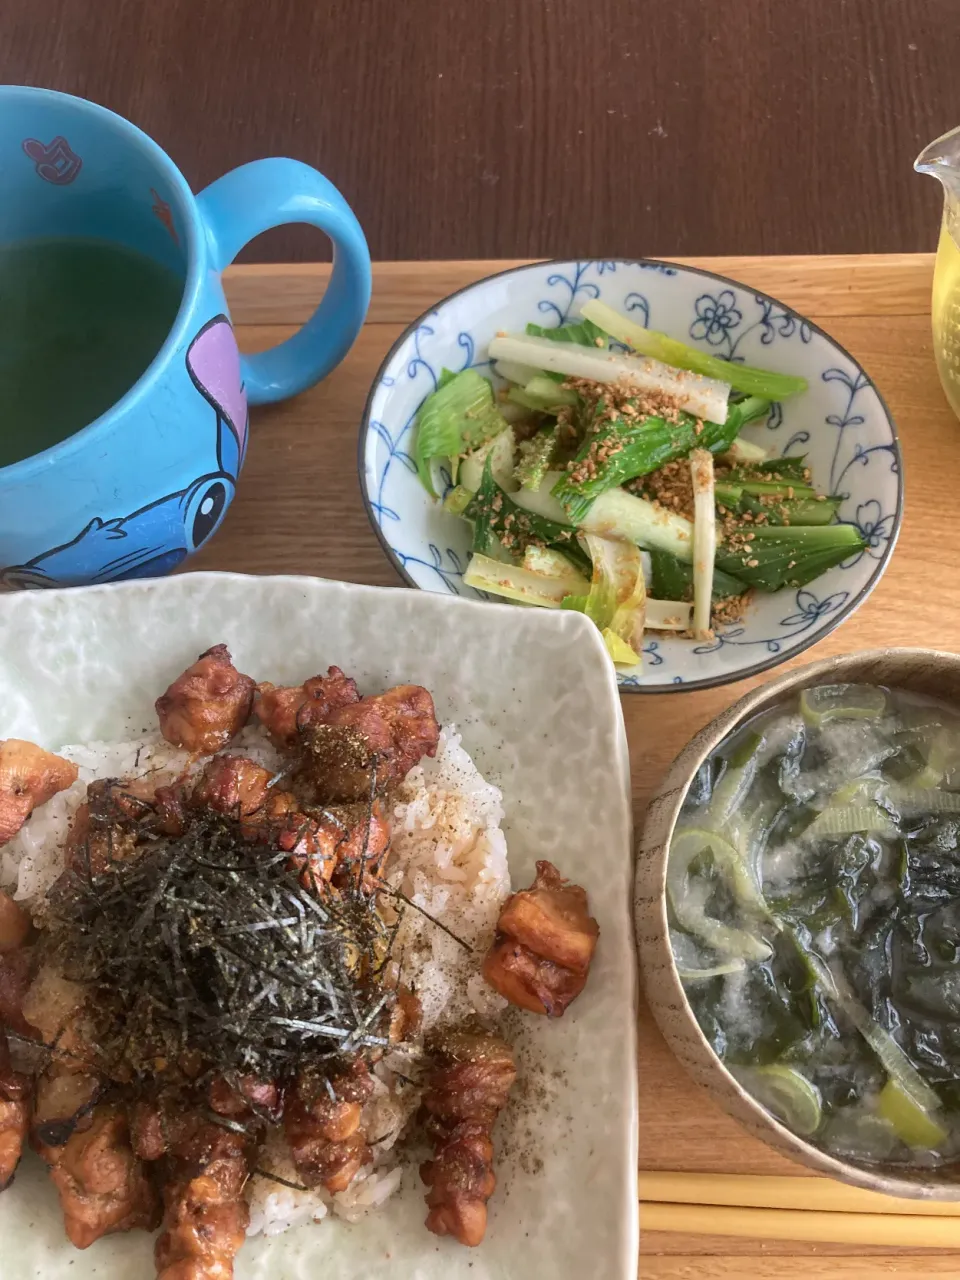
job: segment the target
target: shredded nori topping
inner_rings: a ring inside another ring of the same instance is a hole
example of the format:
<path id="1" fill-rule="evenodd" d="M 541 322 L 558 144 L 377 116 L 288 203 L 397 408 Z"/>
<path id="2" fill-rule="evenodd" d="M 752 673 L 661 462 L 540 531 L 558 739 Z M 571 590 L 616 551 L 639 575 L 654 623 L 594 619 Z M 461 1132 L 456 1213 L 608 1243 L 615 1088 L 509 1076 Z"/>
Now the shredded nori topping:
<path id="1" fill-rule="evenodd" d="M 51 895 L 50 936 L 65 975 L 96 990 L 98 1049 L 103 1061 L 122 1074 L 153 1075 L 189 1050 L 217 1069 L 281 1080 L 292 1078 L 302 1061 L 319 1062 L 383 1049 L 395 996 L 384 978 L 400 917 L 388 924 L 358 875 L 339 889 L 319 880 L 307 890 L 289 867 L 290 854 L 250 842 L 237 822 L 208 812 L 194 814 L 182 836 L 159 836 L 145 816 L 140 845 L 130 856 L 113 859 L 96 875 L 81 855 Z"/>

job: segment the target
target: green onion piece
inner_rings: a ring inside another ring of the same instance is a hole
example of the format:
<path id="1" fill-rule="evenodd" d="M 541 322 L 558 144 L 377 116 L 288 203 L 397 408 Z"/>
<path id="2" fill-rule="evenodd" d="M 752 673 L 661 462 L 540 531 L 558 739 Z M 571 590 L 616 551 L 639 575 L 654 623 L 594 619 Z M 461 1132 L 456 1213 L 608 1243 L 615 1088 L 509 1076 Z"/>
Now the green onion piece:
<path id="1" fill-rule="evenodd" d="M 518 406 L 533 413 L 540 413 L 544 412 L 543 408 L 540 402 L 527 395 L 526 391 L 522 388 L 517 386 L 511 386 L 507 394 L 507 400 L 508 404 Z"/>
<path id="2" fill-rule="evenodd" d="M 645 605 L 645 628 L 649 630 L 674 631 L 678 632 L 689 631 L 692 627 L 692 603 L 675 601 L 667 599 L 658 599 L 648 596 Z"/>
<path id="3" fill-rule="evenodd" d="M 579 566 L 574 564 L 568 556 L 552 548 L 530 545 L 524 551 L 522 563 L 524 568 L 551 578 L 562 578 L 573 575 L 578 578 L 582 577 Z"/>
<path id="4" fill-rule="evenodd" d="M 610 657 L 616 666 L 635 667 L 641 663 L 641 655 L 637 652 L 611 628 L 604 628 L 601 633 L 605 646 Z"/>
<path id="5" fill-rule="evenodd" d="M 592 349 L 575 343 L 554 341 L 527 335 L 497 335 L 488 344 L 489 356 L 498 361 L 504 359 L 530 365 L 567 377 L 584 378 L 600 383 L 617 383 L 628 380 L 636 387 L 638 392 L 670 396 L 672 403 L 706 421 L 725 421 L 728 412 L 729 384 L 690 374 L 648 358 L 606 350 Z"/>
<path id="6" fill-rule="evenodd" d="M 918 786 L 892 786 L 886 789 L 885 798 L 902 816 L 915 816 L 927 813 L 932 814 L 960 814 L 960 792 L 946 791 Z"/>
<path id="7" fill-rule="evenodd" d="M 887 812 L 875 803 L 865 803 L 858 805 L 845 805 L 831 806 L 823 810 L 805 831 L 808 836 L 819 837 L 830 837 L 860 833 L 871 833 L 893 838 L 896 833 L 896 827 Z"/>
<path id="8" fill-rule="evenodd" d="M 762 938 L 746 930 L 726 925 L 706 915 L 703 896 L 690 890 L 690 865 L 706 851 L 712 855 L 715 866 L 726 875 L 739 903 L 765 917 L 769 915 L 765 902 L 736 847 L 716 832 L 698 828 L 680 828 L 675 831 L 670 848 L 667 871 L 667 893 L 677 922 L 684 930 L 703 941 L 721 955 L 746 960 L 764 960 L 770 957 L 771 948 Z"/>
<path id="9" fill-rule="evenodd" d="M 837 719 L 879 719 L 886 713 L 888 702 L 886 692 L 881 688 L 873 685 L 847 683 L 813 686 L 804 689 L 800 696 L 800 711 L 806 723 L 818 727 Z"/>
<path id="10" fill-rule="evenodd" d="M 521 603 L 550 608 L 560 608 L 564 598 L 578 591 L 585 591 L 589 584 L 571 565 L 562 575 L 550 576 L 523 566 L 502 563 L 476 552 L 471 558 L 463 579 L 468 586 Z"/>
<path id="11" fill-rule="evenodd" d="M 526 385 L 524 389 L 528 399 L 539 404 L 544 412 L 555 412 L 560 408 L 578 405 L 580 398 L 574 389 L 564 387 L 541 374 L 537 374 Z"/>
<path id="12" fill-rule="evenodd" d="M 887 1081 L 878 1098 L 877 1111 L 880 1116 L 889 1121 L 903 1142 L 914 1149 L 933 1150 L 944 1142 L 948 1135 L 947 1130 L 935 1120 L 928 1110 L 922 1106 L 892 1078 Z"/>
<path id="13" fill-rule="evenodd" d="M 727 762 L 723 774 L 715 785 L 706 816 L 707 825 L 718 832 L 725 828 L 736 810 L 740 807 L 755 778 L 764 741 L 762 734 L 754 732 L 748 734 Z"/>
<path id="14" fill-rule="evenodd" d="M 649 550 L 660 548 L 682 560 L 693 562 L 693 525 L 683 516 L 635 496 L 620 488 L 614 488 L 600 495 L 592 504 L 580 524 L 582 530 L 606 537 L 628 541 Z"/>
<path id="15" fill-rule="evenodd" d="M 836 985 L 834 989 L 842 1007 L 873 1050 L 884 1069 L 900 1090 L 907 1095 L 923 1110 L 929 1112 L 938 1110 L 941 1105 L 939 1096 L 924 1080 L 890 1033 L 879 1025 L 850 993 L 835 971 L 829 970 Z"/>
<path id="16" fill-rule="evenodd" d="M 514 475 L 514 458 L 516 447 L 515 437 L 512 428 L 508 427 L 491 440 L 464 456 L 460 461 L 458 483 L 472 492 L 478 491 L 482 482 L 484 468 L 489 458 L 493 478 L 500 487 L 509 493 L 518 488 Z"/>
<path id="17" fill-rule="evenodd" d="M 559 342 L 568 342 L 596 348 L 606 348 L 608 344 L 608 335 L 589 319 L 576 323 L 569 323 L 550 328 L 541 327 L 533 323 L 528 323 L 525 331 L 528 336 L 544 338 Z"/>
<path id="18" fill-rule="evenodd" d="M 520 387 L 525 386 L 534 377 L 538 375 L 538 371 L 531 366 L 522 365 L 509 361 L 498 361 L 493 365 L 494 372 L 507 381 L 515 384 Z"/>
<path id="19" fill-rule="evenodd" d="M 690 454 L 690 462 L 695 509 L 694 531 L 693 590 L 694 600 L 693 619 L 694 631 L 698 638 L 710 638 L 711 609 L 714 571 L 717 544 L 714 487 L 714 467 L 712 455 L 704 449 L 697 448 Z"/>
<path id="20" fill-rule="evenodd" d="M 451 514 L 459 516 L 463 515 L 472 500 L 474 495 L 472 491 L 462 485 L 457 485 L 448 492 L 443 502 L 443 509 Z"/>
<path id="21" fill-rule="evenodd" d="M 731 445 L 724 455 L 726 461 L 741 464 L 753 464 L 765 461 L 768 456 L 767 451 L 761 446 L 742 437 L 738 437 Z"/>
<path id="22" fill-rule="evenodd" d="M 726 976 L 730 974 L 743 971 L 746 967 L 745 961 L 741 958 L 736 958 L 708 967 L 700 969 L 693 969 L 677 966 L 677 975 L 684 984 L 706 981 L 718 976 Z"/>
<path id="23" fill-rule="evenodd" d="M 467 370 L 440 379 L 437 390 L 426 398 L 417 413 L 414 455 L 419 477 L 429 493 L 436 499 L 430 464 L 435 459 L 456 459 L 502 432 L 507 425 L 495 404 L 492 385 L 474 370 Z"/>
<path id="24" fill-rule="evenodd" d="M 600 325 L 612 336 L 638 352 L 679 368 L 690 370 L 704 376 L 726 381 L 736 390 L 778 401 L 805 391 L 808 384 L 804 378 L 769 371 L 726 361 L 689 346 L 660 332 L 643 327 L 624 317 L 598 300 L 591 300 L 582 307 L 580 314 Z"/>
<path id="25" fill-rule="evenodd" d="M 522 442 L 519 447 L 520 459 L 515 469 L 515 477 L 522 488 L 529 490 L 538 490 L 556 457 L 557 449 L 556 428 L 551 428 L 540 432 L 530 440 Z"/>
<path id="26" fill-rule="evenodd" d="M 960 757 L 960 744 L 956 730 L 941 727 L 935 731 L 925 755 L 924 765 L 908 782 L 917 789 L 933 788 L 941 784 L 946 774 L 953 769 Z"/>
<path id="27" fill-rule="evenodd" d="M 784 1064 L 772 1064 L 767 1066 L 730 1068 L 739 1083 L 763 1106 L 793 1132 L 803 1137 L 810 1137 L 819 1129 L 823 1114 L 820 1094 L 816 1086 L 795 1068 Z"/>

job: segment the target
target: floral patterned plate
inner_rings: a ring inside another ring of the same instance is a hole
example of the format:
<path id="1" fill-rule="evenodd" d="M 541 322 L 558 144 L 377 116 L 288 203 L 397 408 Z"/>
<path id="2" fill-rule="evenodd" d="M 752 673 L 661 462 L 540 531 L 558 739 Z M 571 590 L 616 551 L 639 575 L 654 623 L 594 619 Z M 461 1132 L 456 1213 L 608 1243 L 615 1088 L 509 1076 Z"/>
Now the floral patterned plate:
<path id="1" fill-rule="evenodd" d="M 894 421 L 869 377 L 847 352 L 813 324 L 770 297 L 712 273 L 652 260 L 537 263 L 491 276 L 443 300 L 413 323 L 392 347 L 378 373 L 366 405 L 359 442 L 360 479 L 368 513 L 386 551 L 410 585 L 431 591 L 478 597 L 461 579 L 470 555 L 469 527 L 430 499 L 417 478 L 412 457 L 414 422 L 419 405 L 434 390 L 442 368 L 490 371 L 486 345 L 498 331 L 522 332 L 528 321 L 548 326 L 576 318 L 584 301 L 597 298 L 640 321 L 726 359 L 804 376 L 810 387 L 801 397 L 773 406 L 766 423 L 751 424 L 744 432 L 774 455 L 806 455 L 819 491 L 843 495 L 838 518 L 860 528 L 868 548 L 804 587 L 757 598 L 741 622 L 720 628 L 710 643 L 649 635 L 640 667 L 619 673 L 620 688 L 646 692 L 709 687 L 752 676 L 800 653 L 834 628 L 866 598 L 881 576 L 898 536 L 903 503 L 901 457 Z"/>

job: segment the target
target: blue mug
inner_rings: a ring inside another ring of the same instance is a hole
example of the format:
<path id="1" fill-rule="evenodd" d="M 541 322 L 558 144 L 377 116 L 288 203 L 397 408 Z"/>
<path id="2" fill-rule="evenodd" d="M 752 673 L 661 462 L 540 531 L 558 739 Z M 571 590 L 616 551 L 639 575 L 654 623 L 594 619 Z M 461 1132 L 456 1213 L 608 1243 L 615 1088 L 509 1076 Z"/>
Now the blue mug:
<path id="1" fill-rule="evenodd" d="M 370 259 L 361 227 L 339 192 L 315 170 L 293 159 L 264 159 L 234 169 L 194 196 L 181 173 L 158 145 L 128 121 L 88 101 L 43 89 L 0 85 L 0 245 L 43 237 L 90 237 L 136 250 L 172 270 L 183 280 L 183 296 L 174 325 L 146 372 L 109 411 L 53 447 L 0 469 L 0 584 L 7 587 L 56 587 L 156 576 L 174 569 L 216 532 L 233 497 L 246 450 L 249 426 L 248 407 L 293 396 L 324 377 L 347 353 L 363 323 L 370 297 Z M 248 241 L 269 228 L 295 221 L 317 226 L 334 242 L 334 266 L 326 294 L 306 326 L 277 347 L 249 357 L 238 352 L 219 275 Z"/>

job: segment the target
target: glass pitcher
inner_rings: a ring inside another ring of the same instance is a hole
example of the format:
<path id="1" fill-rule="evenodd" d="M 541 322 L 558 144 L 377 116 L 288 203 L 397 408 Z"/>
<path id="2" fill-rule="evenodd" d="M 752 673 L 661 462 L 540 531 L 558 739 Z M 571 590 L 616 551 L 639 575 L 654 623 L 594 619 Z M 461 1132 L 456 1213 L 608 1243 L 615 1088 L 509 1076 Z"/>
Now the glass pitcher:
<path id="1" fill-rule="evenodd" d="M 960 417 L 960 128 L 956 128 L 929 144 L 915 161 L 914 167 L 918 172 L 930 174 L 941 182 L 944 194 L 944 210 L 935 264 L 932 299 L 932 323 L 935 358 L 943 389 L 955 413 Z"/>

